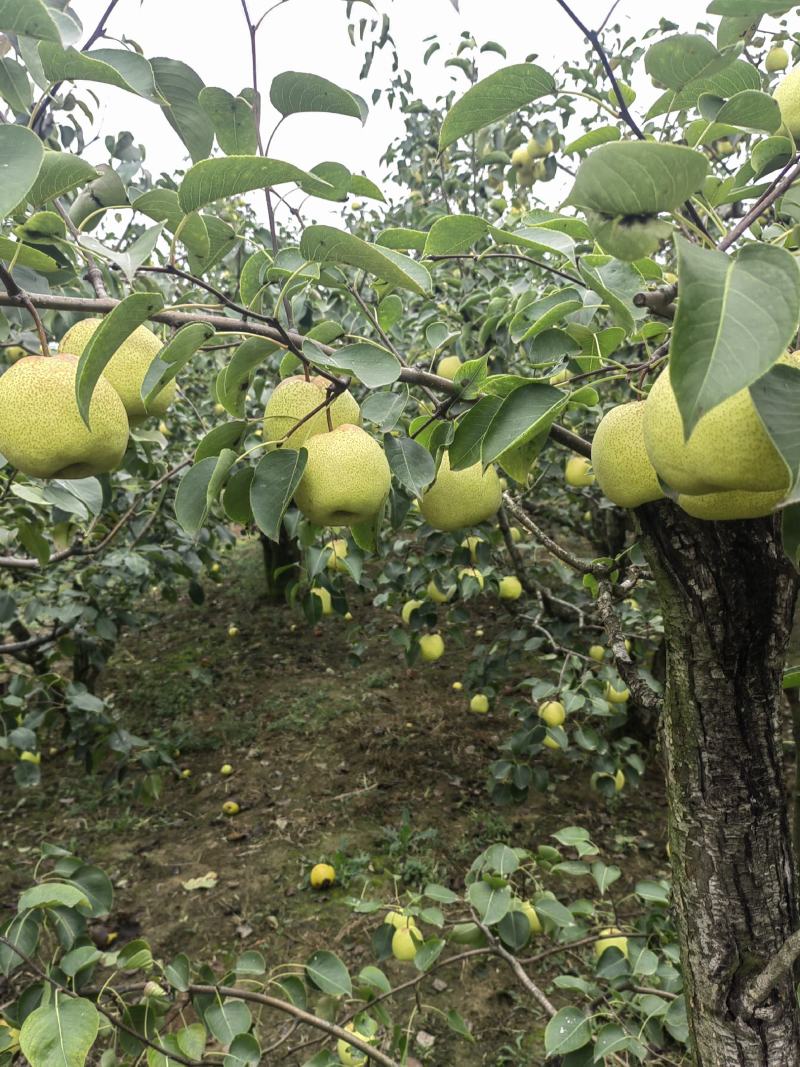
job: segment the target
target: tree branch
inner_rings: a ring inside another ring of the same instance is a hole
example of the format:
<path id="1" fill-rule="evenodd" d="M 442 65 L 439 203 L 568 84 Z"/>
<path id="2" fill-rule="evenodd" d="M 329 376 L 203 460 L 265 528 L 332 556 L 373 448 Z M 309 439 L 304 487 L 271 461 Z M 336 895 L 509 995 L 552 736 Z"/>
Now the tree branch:
<path id="1" fill-rule="evenodd" d="M 11 643 L 0 644 L 0 655 L 15 655 L 20 652 L 39 647 L 55 641 L 61 636 L 68 632 L 70 628 L 65 625 L 54 627 L 50 633 Z"/>
<path id="2" fill-rule="evenodd" d="M 800 930 L 792 934 L 758 974 L 752 978 L 746 988 L 742 997 L 742 1007 L 747 1014 L 752 1016 L 758 1008 L 791 969 L 800 957 Z"/>
<path id="3" fill-rule="evenodd" d="M 619 620 L 614 610 L 612 584 L 606 577 L 598 581 L 597 609 L 609 639 L 610 645 L 619 673 L 639 706 L 648 709 L 658 709 L 661 705 L 661 700 L 641 676 L 626 647 L 626 639 Z"/>
<path id="4" fill-rule="evenodd" d="M 503 502 L 505 506 L 518 522 L 537 538 L 543 546 L 559 559 L 580 573 L 587 574 L 592 574 L 599 578 L 607 574 L 609 568 L 606 564 L 584 559 L 564 548 L 555 541 L 538 526 L 507 491 L 503 496 Z"/>
<path id="5" fill-rule="evenodd" d="M 635 306 L 640 308 L 645 307 L 654 314 L 669 320 L 674 319 L 676 310 L 674 302 L 678 293 L 678 288 L 674 284 L 656 288 L 655 290 L 638 292 L 633 297 L 633 302 Z"/>
<path id="6" fill-rule="evenodd" d="M 11 306 L 24 306 L 34 321 L 39 338 L 42 356 L 49 356 L 49 347 L 43 324 L 30 295 L 19 286 L 8 269 L 0 263 L 0 280 L 5 288 Z"/>
<path id="7" fill-rule="evenodd" d="M 729 233 L 718 243 L 717 248 L 721 251 L 727 250 L 779 197 L 785 193 L 800 176 L 800 162 L 796 159 L 788 164 L 775 180 L 772 185 Z"/>

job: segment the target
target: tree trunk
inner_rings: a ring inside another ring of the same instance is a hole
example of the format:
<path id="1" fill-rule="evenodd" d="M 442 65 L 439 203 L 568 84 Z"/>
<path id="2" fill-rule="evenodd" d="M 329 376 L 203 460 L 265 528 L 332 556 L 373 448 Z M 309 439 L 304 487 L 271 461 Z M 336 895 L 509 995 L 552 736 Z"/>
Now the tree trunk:
<path id="1" fill-rule="evenodd" d="M 693 521 L 669 501 L 638 509 L 644 549 L 652 568 L 663 611 L 667 657 L 667 680 L 662 720 L 670 823 L 669 829 L 675 907 L 680 936 L 686 996 L 695 1061 L 698 1067 L 798 1067 L 800 1063 L 800 1019 L 792 974 L 786 975 L 752 1016 L 740 1002 L 749 977 L 758 971 L 800 924 L 791 832 L 784 785 L 780 728 L 781 675 L 794 612 L 798 578 L 782 552 L 778 519 L 719 523 Z"/>
<path id="2" fill-rule="evenodd" d="M 297 577 L 297 567 L 300 557 L 296 543 L 287 533 L 282 525 L 279 540 L 275 542 L 266 537 L 263 533 L 259 534 L 262 550 L 266 584 L 267 599 L 276 601 L 284 598 L 286 588 Z"/>

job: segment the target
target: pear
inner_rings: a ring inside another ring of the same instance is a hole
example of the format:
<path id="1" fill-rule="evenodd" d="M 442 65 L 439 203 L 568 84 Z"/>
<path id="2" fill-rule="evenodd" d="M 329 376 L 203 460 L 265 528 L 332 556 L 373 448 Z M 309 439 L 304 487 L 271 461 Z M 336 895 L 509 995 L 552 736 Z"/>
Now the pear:
<path id="1" fill-rule="evenodd" d="M 470 554 L 471 563 L 477 563 L 477 553 L 478 545 L 485 542 L 483 538 L 476 536 L 471 536 L 466 538 L 461 542 L 460 547 L 468 550 Z"/>
<path id="2" fill-rule="evenodd" d="M 677 503 L 687 514 L 699 519 L 714 521 L 738 520 L 757 518 L 771 514 L 779 503 L 783 500 L 786 494 L 785 490 L 766 492 L 732 491 L 690 496 L 682 494 L 678 496 Z"/>
<path id="3" fill-rule="evenodd" d="M 774 100 L 778 103 L 782 120 L 794 138 L 800 137 L 800 67 L 796 67 L 779 82 L 773 93 Z"/>
<path id="4" fill-rule="evenodd" d="M 598 645 L 594 645 L 589 648 L 589 657 L 598 662 L 602 662 L 605 657 L 605 650 L 603 646 Z"/>
<path id="5" fill-rule="evenodd" d="M 514 575 L 509 575 L 501 578 L 498 584 L 500 598 L 506 600 L 516 600 L 521 596 L 523 591 L 521 581 Z"/>
<path id="6" fill-rule="evenodd" d="M 461 365 L 461 361 L 459 357 L 455 355 L 443 357 L 439 362 L 436 369 L 436 373 L 440 376 L 449 380 L 454 380 L 456 373 Z"/>
<path id="7" fill-rule="evenodd" d="M 526 152 L 528 160 L 534 160 L 543 158 L 550 154 L 554 151 L 554 144 L 552 136 L 548 136 L 543 142 L 534 137 L 529 140 L 526 147 Z"/>
<path id="8" fill-rule="evenodd" d="M 786 69 L 789 63 L 789 54 L 786 48 L 780 45 L 776 45 L 769 50 L 766 57 L 765 65 L 767 72 L 772 73 L 778 72 Z"/>
<path id="9" fill-rule="evenodd" d="M 122 400 L 103 375 L 98 379 L 89 408 L 89 429 L 84 423 L 79 412 L 75 395 L 77 357 L 65 353 L 54 356 L 28 356 L 18 360 L 0 376 L 0 451 L 11 465 L 26 475 L 39 478 L 80 479 L 113 470 L 120 464 L 126 450 L 129 431 L 127 415 Z"/>
<path id="10" fill-rule="evenodd" d="M 444 452 L 435 482 L 423 495 L 420 507 L 422 515 L 433 528 L 445 532 L 476 525 L 496 514 L 501 504 L 501 489 L 499 480 L 494 468 L 490 466 L 484 473 L 481 462 L 460 471 L 451 471 L 448 454 Z"/>
<path id="11" fill-rule="evenodd" d="M 329 590 L 323 586 L 311 588 L 311 594 L 319 598 L 322 608 L 322 615 L 325 616 L 333 614 L 332 598 Z"/>
<path id="12" fill-rule="evenodd" d="M 423 602 L 419 600 L 413 599 L 406 602 L 403 606 L 401 612 L 401 617 L 404 624 L 408 625 L 410 622 L 412 614 L 420 607 L 421 607 Z"/>
<path id="13" fill-rule="evenodd" d="M 162 341 L 147 327 L 139 325 L 114 353 L 102 372 L 120 396 L 132 425 L 142 421 L 148 416 L 163 416 L 174 399 L 177 387 L 174 379 L 159 392 L 146 410 L 141 395 L 141 388 L 150 365 L 163 347 Z M 81 356 L 102 321 L 98 318 L 82 319 L 69 329 L 59 343 L 59 351 Z"/>
<path id="14" fill-rule="evenodd" d="M 645 403 L 638 401 L 618 406 L 607 412 L 599 423 L 592 442 L 592 466 L 598 483 L 605 496 L 620 507 L 633 508 L 663 497 L 656 471 L 647 454 L 642 427 Z"/>
<path id="15" fill-rule="evenodd" d="M 470 711 L 481 714 L 489 713 L 489 701 L 486 695 L 478 693 L 471 698 L 470 705 Z"/>
<path id="16" fill-rule="evenodd" d="M 559 701 L 549 701 L 542 704 L 538 710 L 538 715 L 547 726 L 552 727 L 561 726 L 564 722 L 566 718 L 566 713 L 563 704 Z"/>
<path id="17" fill-rule="evenodd" d="M 345 424 L 359 426 L 361 422 L 360 407 L 349 390 L 339 394 L 326 411 L 322 409 L 289 434 L 293 427 L 306 415 L 325 401 L 329 381 L 321 377 L 312 377 L 308 381 L 300 374 L 283 379 L 277 386 L 266 404 L 263 425 L 264 440 L 272 442 L 283 441 L 288 447 L 298 448 L 310 438 Z M 328 410 L 330 415 L 330 427 L 328 421 Z"/>
<path id="18" fill-rule="evenodd" d="M 604 696 L 607 701 L 613 704 L 621 704 L 626 703 L 630 696 L 630 692 L 627 687 L 617 691 L 611 682 L 606 682 L 604 692 Z"/>
<path id="19" fill-rule="evenodd" d="M 701 495 L 728 490 L 746 490 L 756 492 L 767 492 L 789 488 L 789 472 L 763 426 L 747 389 L 743 389 L 702 416 L 688 439 L 684 441 L 683 425 L 667 367 L 655 382 L 645 402 L 643 425 L 644 439 L 649 459 L 665 483 L 679 494 Z M 782 357 L 781 362 L 800 367 L 797 353 Z"/>
<path id="20" fill-rule="evenodd" d="M 511 162 L 514 167 L 521 168 L 526 166 L 530 160 L 527 145 L 522 145 L 513 150 L 511 157 Z"/>
<path id="21" fill-rule="evenodd" d="M 426 588 L 426 593 L 429 599 L 436 603 L 446 603 L 452 596 L 455 589 L 451 586 L 445 591 L 441 590 L 435 579 L 431 579 Z"/>
<path id="22" fill-rule="evenodd" d="M 567 485 L 577 488 L 588 487 L 594 484 L 595 480 L 595 475 L 590 472 L 590 460 L 582 456 L 572 456 L 567 461 L 565 465 L 565 481 Z"/>
<path id="23" fill-rule="evenodd" d="M 445 647 L 443 638 L 437 633 L 432 634 L 426 634 L 420 637 L 419 642 L 420 653 L 421 657 L 424 662 L 433 662 L 437 660 L 442 656 Z"/>
<path id="24" fill-rule="evenodd" d="M 328 569 L 334 571 L 342 573 L 349 573 L 349 569 L 345 562 L 344 562 L 348 556 L 348 545 L 345 539 L 339 538 L 330 541 L 324 546 L 325 550 L 329 553 L 326 565 Z"/>
<path id="25" fill-rule="evenodd" d="M 295 502 L 302 513 L 312 522 L 320 526 L 354 526 L 374 519 L 389 493 L 391 477 L 388 461 L 379 443 L 358 426 L 346 423 L 329 432 L 316 434 L 303 443 L 308 452 L 307 466 L 295 494 Z"/>
<path id="26" fill-rule="evenodd" d="M 626 783 L 625 775 L 623 769 L 618 769 L 613 776 L 614 778 L 615 791 L 618 792 L 622 791 Z"/>
<path id="27" fill-rule="evenodd" d="M 517 910 L 524 914 L 528 920 L 531 930 L 531 936 L 542 932 L 542 926 L 541 921 L 535 908 L 530 901 L 523 901 Z"/>
<path id="28" fill-rule="evenodd" d="M 616 948 L 628 959 L 628 938 L 621 935 L 621 931 L 615 927 L 611 927 L 600 931 L 602 938 L 598 939 L 595 943 L 594 949 L 596 957 L 599 959 L 605 951 L 611 948 Z"/>

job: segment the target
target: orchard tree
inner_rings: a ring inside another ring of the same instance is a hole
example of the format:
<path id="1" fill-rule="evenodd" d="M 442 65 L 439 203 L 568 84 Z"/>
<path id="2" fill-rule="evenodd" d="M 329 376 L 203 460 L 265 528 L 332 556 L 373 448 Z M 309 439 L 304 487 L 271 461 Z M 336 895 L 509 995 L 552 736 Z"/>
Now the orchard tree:
<path id="1" fill-rule="evenodd" d="M 797 871 L 782 763 L 781 704 L 800 553 L 798 322 L 800 71 L 785 72 L 798 30 L 786 0 L 713 0 L 694 34 L 665 21 L 642 42 L 621 41 L 611 13 L 595 27 L 585 25 L 566 0 L 553 0 L 548 12 L 587 54 L 553 72 L 531 57 L 482 76 L 481 56 L 504 48 L 465 36 L 450 64 L 467 82 L 441 109 L 416 100 L 407 73 L 374 91 L 405 111 L 406 134 L 386 152 L 401 200 L 338 160 L 306 170 L 269 152 L 257 50 L 261 20 L 241 3 L 254 60 L 250 82 L 238 95 L 204 84 L 185 63 L 145 58 L 130 40 L 102 47 L 106 18 L 86 40 L 74 12 L 63 3 L 0 2 L 2 123 L 0 130 L 4 335 L 9 364 L 0 381 L 0 450 L 5 458 L 3 569 L 39 581 L 27 591 L 11 579 L 0 610 L 19 630 L 2 650 L 24 660 L 96 621 L 133 574 L 149 584 L 159 572 L 196 580 L 234 524 L 300 544 L 306 568 L 286 589 L 296 599 L 328 563 L 356 580 L 372 554 L 390 569 L 399 530 L 430 537 L 431 552 L 498 515 L 520 587 L 541 581 L 515 553 L 511 522 L 541 543 L 553 572 L 578 576 L 566 595 L 587 597 L 606 631 L 619 675 L 605 678 L 604 708 L 628 700 L 659 717 L 669 806 L 673 889 L 694 1063 L 708 1067 L 800 1064 L 800 1023 L 795 968 L 800 951 Z M 109 163 L 95 167 L 83 157 L 93 81 L 136 94 L 162 109 L 192 159 L 185 173 L 153 179 L 131 134 L 108 135 Z M 560 448 L 568 484 L 583 492 L 595 479 L 617 524 L 616 543 L 594 558 L 547 530 L 548 489 L 536 473 Z M 280 122 L 308 110 L 365 119 L 365 99 L 316 75 L 288 70 L 271 78 L 267 97 Z M 652 583 L 660 603 L 666 654 L 664 691 L 631 654 L 620 615 L 636 588 Z M 547 1044 L 572 1065 L 592 1062 L 597 1049 L 585 1016 L 563 1018 L 534 985 L 539 1006 L 559 1021 Z M 8 684 L 4 714 L 23 706 L 36 677 L 57 688 L 60 704 L 98 711 L 89 690 L 33 669 Z M 535 752 L 566 747 L 566 710 L 557 688 L 528 732 Z M 392 45 L 389 24 L 347 3 L 351 38 L 364 42 L 366 78 L 375 54 Z M 57 567 L 71 568 L 73 588 L 43 632 L 31 632 Z M 444 653 L 444 639 L 424 618 L 404 639 L 410 657 L 432 662 Z M 312 617 L 343 604 L 341 587 L 328 577 L 305 600 Z M 39 711 L 7 732 L 5 748 L 35 753 Z M 395 1062 L 375 1048 L 367 1026 L 340 1062 Z M 343 227 L 308 223 L 315 199 L 343 205 Z M 172 444 L 158 421 L 180 409 L 193 412 Z M 506 916 L 472 893 L 483 933 Z M 177 987 L 206 997 L 226 988 L 171 975 Z M 496 857 L 475 868 L 484 885 L 510 873 Z M 398 957 L 410 958 L 416 935 L 409 921 L 398 926 Z M 241 199 L 257 190 L 269 223 L 262 228 Z M 483 583 L 467 539 L 462 583 Z M 648 76 L 659 93 L 640 109 L 634 89 Z M 40 894 L 26 904 L 70 906 L 71 894 Z M 110 551 L 128 532 L 139 555 Z M 123 616 L 93 636 L 113 642 Z M 432 573 L 429 602 L 449 597 Z M 554 653 L 561 648 L 539 616 L 536 622 Z"/>

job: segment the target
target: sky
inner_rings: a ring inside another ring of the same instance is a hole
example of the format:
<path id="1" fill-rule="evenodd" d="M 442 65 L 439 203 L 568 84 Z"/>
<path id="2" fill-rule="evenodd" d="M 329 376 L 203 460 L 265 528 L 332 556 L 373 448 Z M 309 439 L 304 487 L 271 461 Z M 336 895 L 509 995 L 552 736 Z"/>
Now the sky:
<path id="1" fill-rule="evenodd" d="M 508 59 L 487 52 L 481 60 L 481 75 L 535 52 L 541 65 L 553 71 L 566 59 L 582 56 L 585 46 L 578 31 L 554 0 L 460 0 L 458 12 L 451 0 L 374 0 L 375 9 L 389 14 L 402 68 L 411 70 L 416 94 L 429 101 L 453 88 L 466 89 L 464 74 L 442 64 L 453 52 L 463 30 L 469 30 L 480 43 L 493 39 L 507 47 Z M 107 24 L 110 36 L 134 39 L 148 56 L 168 56 L 189 63 L 206 83 L 237 92 L 250 84 L 249 40 L 239 0 L 121 0 Z M 262 97 L 267 96 L 270 79 L 283 70 L 312 71 L 366 97 L 374 86 L 388 83 L 390 49 L 378 53 L 369 82 L 358 81 L 364 49 L 351 47 L 347 34 L 346 4 L 341 0 L 283 0 L 264 21 L 258 37 Z M 401 115 L 379 102 L 363 127 L 353 118 L 325 115 L 294 115 L 284 123 L 274 139 L 269 155 L 307 168 L 326 159 L 341 162 L 353 172 L 361 172 L 381 184 L 385 177 L 378 161 L 390 140 L 403 129 Z M 103 135 L 127 129 L 148 148 L 147 166 L 153 173 L 172 172 L 185 160 L 185 150 L 157 107 L 112 87 L 92 85 L 102 100 L 98 119 Z M 621 0 L 612 18 L 634 35 L 653 26 L 665 8 L 648 0 Z M 708 0 L 670 0 L 669 17 L 690 32 L 704 13 Z M 600 24 L 612 0 L 574 0 L 574 9 L 590 27 Z M 96 25 L 109 0 L 73 0 L 72 5 L 88 31 Z M 422 62 L 427 38 L 435 33 L 443 47 L 426 67 Z M 327 222 L 342 209 L 316 200 L 313 214 Z M 275 0 L 248 0 L 254 19 L 275 4 Z M 266 140 L 275 122 L 276 114 L 266 106 L 263 125 Z M 89 157 L 95 163 L 106 159 L 101 140 L 94 145 Z M 352 18 L 372 14 L 366 3 L 355 3 Z M 107 40 L 97 46 L 114 47 Z"/>

